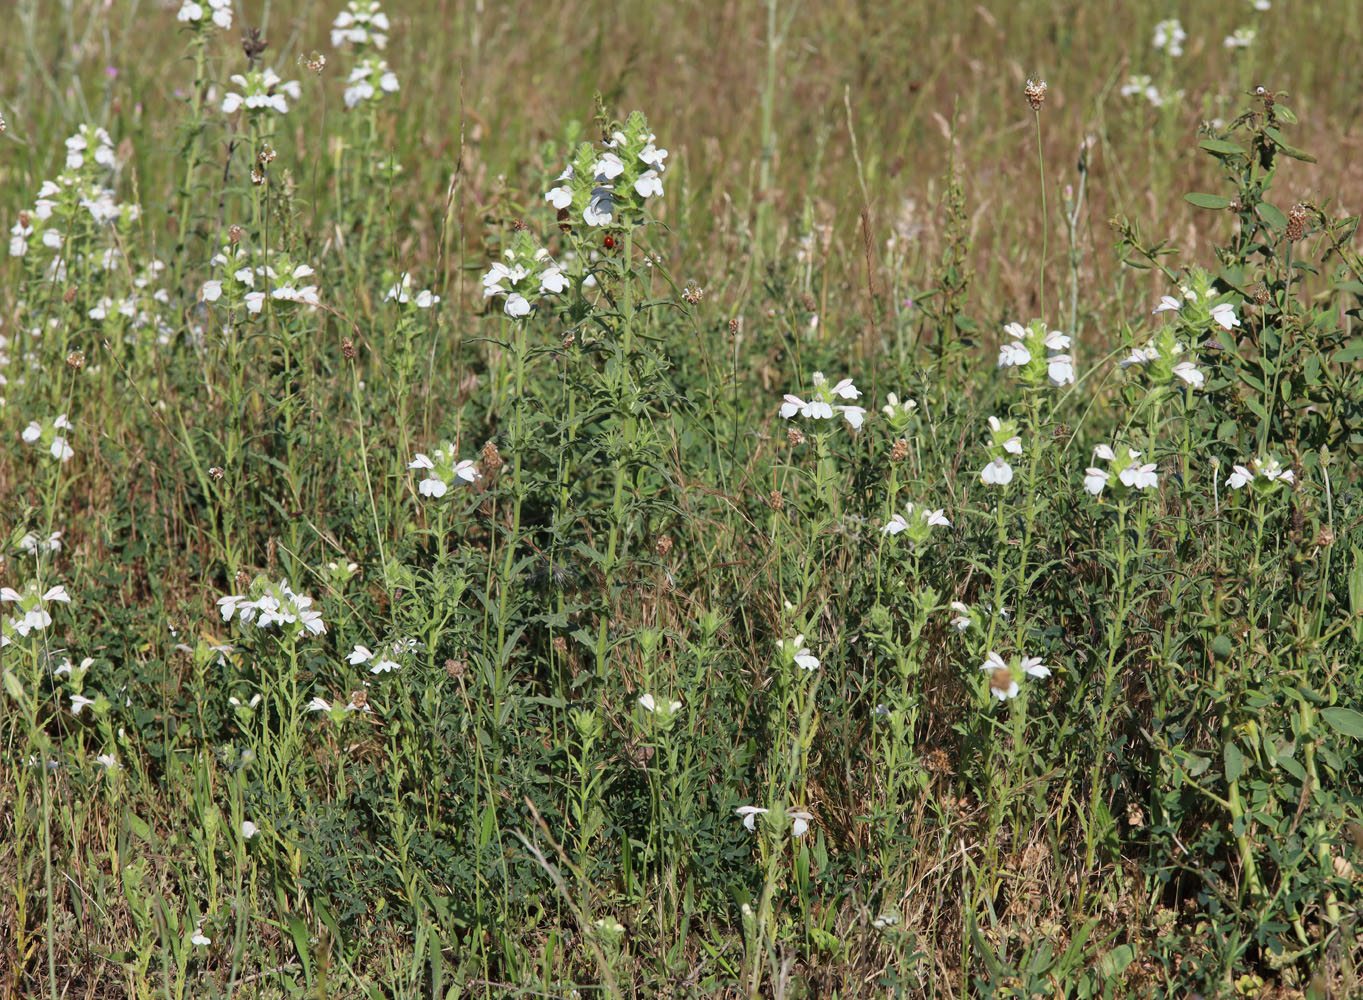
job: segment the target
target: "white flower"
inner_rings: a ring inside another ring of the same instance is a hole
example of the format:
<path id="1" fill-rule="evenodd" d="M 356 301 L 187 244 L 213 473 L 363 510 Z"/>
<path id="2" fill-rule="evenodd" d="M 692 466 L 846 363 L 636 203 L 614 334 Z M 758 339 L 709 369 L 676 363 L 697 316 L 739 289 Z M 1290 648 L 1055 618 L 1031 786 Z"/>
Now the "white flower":
<path id="1" fill-rule="evenodd" d="M 1006 452 L 1016 455 L 1022 455 L 1021 437 L 1017 435 L 1013 435 L 998 443 Z M 996 416 L 989 416 L 988 421 L 992 436 L 997 437 L 1003 429 L 1002 421 Z"/>
<path id="2" fill-rule="evenodd" d="M 1071 357 L 1067 354 L 1057 354 L 1048 358 L 1048 377 L 1052 385 L 1057 387 L 1074 383 L 1076 377 Z"/>
<path id="3" fill-rule="evenodd" d="M 400 664 L 393 660 L 385 657 L 377 660 L 370 668 L 371 673 L 377 675 L 381 673 L 386 673 L 400 669 Z"/>
<path id="4" fill-rule="evenodd" d="M 199 21 L 203 18 L 204 14 L 203 8 L 197 3 L 192 0 L 185 0 L 177 14 L 177 21 L 188 23 L 194 23 Z"/>
<path id="5" fill-rule="evenodd" d="M 756 827 L 755 825 L 757 816 L 769 813 L 770 809 L 749 805 L 736 807 L 735 814 L 742 818 L 743 824 L 748 831 L 755 831 Z"/>
<path id="6" fill-rule="evenodd" d="M 1195 388 L 1201 388 L 1206 380 L 1203 373 L 1192 361 L 1185 361 L 1175 364 L 1172 370 L 1174 375 L 1178 377 L 1188 384 Z"/>
<path id="7" fill-rule="evenodd" d="M 356 665 L 368 662 L 374 658 L 376 654 L 365 646 L 360 645 L 356 645 L 348 656 L 347 660 L 350 665 Z"/>
<path id="8" fill-rule="evenodd" d="M 1086 469 L 1083 485 L 1085 490 L 1095 496 L 1100 495 L 1110 479 L 1110 472 L 1091 466 Z"/>
<path id="9" fill-rule="evenodd" d="M 1240 489 L 1249 483 L 1254 477 L 1254 473 L 1249 469 L 1242 465 L 1237 464 L 1233 466 L 1233 473 L 1227 478 L 1227 484 L 1233 489 Z"/>
<path id="10" fill-rule="evenodd" d="M 1034 678 L 1042 679 L 1050 676 L 1051 672 L 1050 668 L 1044 665 L 1040 657 L 1023 657 L 1020 661 L 1019 665 L 1021 670 L 1027 675 Z"/>
<path id="11" fill-rule="evenodd" d="M 661 180 L 656 170 L 650 169 L 641 175 L 634 183 L 634 188 L 640 197 L 646 198 L 651 196 L 662 197 L 664 193 Z"/>
<path id="12" fill-rule="evenodd" d="M 245 820 L 241 825 L 241 834 L 244 839 L 249 840 L 254 838 L 258 832 L 258 827 L 251 820 Z"/>
<path id="13" fill-rule="evenodd" d="M 1187 35 L 1178 19 L 1166 19 L 1157 23 L 1154 30 L 1153 47 L 1158 50 L 1165 50 L 1171 56 L 1177 57 L 1183 54 L 1182 43 L 1187 40 Z"/>
<path id="14" fill-rule="evenodd" d="M 603 188 L 598 188 L 593 191 L 588 204 L 583 213 L 584 222 L 588 225 L 595 227 L 609 225 L 613 217 L 613 199 L 611 189 Z"/>
<path id="15" fill-rule="evenodd" d="M 201 929 L 196 927 L 194 932 L 190 939 L 192 944 L 203 947 L 211 944 L 211 939 L 204 934 Z"/>
<path id="16" fill-rule="evenodd" d="M 1013 468 L 1002 456 L 994 459 L 984 467 L 980 474 L 980 478 L 984 483 L 989 485 L 1006 486 L 1013 480 Z"/>
<path id="17" fill-rule="evenodd" d="M 330 703 L 320 697 L 313 697 L 306 707 L 306 710 L 312 712 L 329 712 L 331 708 Z"/>
<path id="18" fill-rule="evenodd" d="M 559 265 L 552 265 L 544 270 L 541 274 L 541 280 L 540 289 L 542 293 L 560 294 L 566 291 L 568 287 L 568 278 Z"/>
<path id="19" fill-rule="evenodd" d="M 813 819 L 812 815 L 808 812 L 800 810 L 786 811 L 786 817 L 792 820 L 792 836 L 796 838 L 802 837 L 809 830 L 809 824 Z"/>
<path id="20" fill-rule="evenodd" d="M 108 771 L 120 770 L 120 766 L 115 755 L 111 753 L 105 753 L 99 755 L 95 758 L 97 763 L 104 767 Z"/>
<path id="21" fill-rule="evenodd" d="M 1138 465 L 1133 462 L 1119 472 L 1119 479 L 1126 487 L 1139 490 L 1158 486 L 1158 478 L 1156 472 L 1156 463 L 1149 463 Z M 1138 458 L 1139 453 L 1132 451 L 1130 455 L 1132 459 Z"/>
<path id="22" fill-rule="evenodd" d="M 998 367 L 1019 367 L 1031 362 L 1031 353 L 1021 342 L 1011 342 L 1001 346 L 998 361 Z"/>
<path id="23" fill-rule="evenodd" d="M 611 181 L 625 171 L 624 166 L 618 155 L 613 152 L 606 152 L 593 165 L 591 170 L 595 180 L 599 182 Z"/>
<path id="24" fill-rule="evenodd" d="M 512 293 L 507 298 L 504 306 L 504 310 L 509 317 L 518 318 L 528 315 L 531 311 L 531 303 L 519 293 Z"/>
<path id="25" fill-rule="evenodd" d="M 638 155 L 639 160 L 660 173 L 665 169 L 665 161 L 669 154 L 668 150 L 658 148 L 650 142 Z"/>
<path id="26" fill-rule="evenodd" d="M 55 531 L 44 541 L 37 535 L 31 532 L 24 535 L 19 542 L 19 548 L 26 553 L 36 555 L 40 549 L 52 552 L 62 551 L 62 531 Z"/>
<path id="27" fill-rule="evenodd" d="M 958 632 L 964 632 L 968 630 L 973 623 L 973 619 L 970 609 L 964 603 L 957 601 L 952 601 L 949 608 L 956 613 L 956 617 L 953 618 L 950 623 Z"/>
<path id="28" fill-rule="evenodd" d="M 1167 311 L 1179 311 L 1182 307 L 1182 303 L 1177 299 L 1168 295 L 1163 295 L 1159 303 L 1153 311 L 1153 314 L 1158 314 Z"/>
<path id="29" fill-rule="evenodd" d="M 96 704 L 96 699 L 92 699 L 78 694 L 73 694 L 70 699 L 72 715 L 79 715 L 82 710 L 88 706 L 92 706 Z"/>
<path id="30" fill-rule="evenodd" d="M 820 660 L 811 654 L 809 648 L 805 646 L 805 638 L 803 634 L 799 634 L 792 640 L 783 640 L 779 645 L 780 650 L 787 660 L 806 671 L 812 671 L 820 667 Z"/>
<path id="31" fill-rule="evenodd" d="M 1257 34 L 1254 28 L 1241 27 L 1234 30 L 1232 35 L 1226 36 L 1223 41 L 1224 47 L 1228 49 L 1247 48 L 1254 42 Z"/>
<path id="32" fill-rule="evenodd" d="M 646 693 L 638 698 L 638 704 L 648 712 L 654 714 L 662 716 L 669 716 L 674 714 L 682 708 L 682 701 L 659 701 L 652 693 Z"/>
<path id="33" fill-rule="evenodd" d="M 1011 669 L 996 652 L 990 651 L 987 655 L 985 663 L 980 666 L 979 670 L 991 673 L 989 688 L 991 694 L 1001 702 L 1016 697 L 1019 692 L 1019 687 Z"/>
<path id="34" fill-rule="evenodd" d="M 249 314 L 259 314 L 262 310 L 266 296 L 264 292 L 256 291 L 247 293 L 244 297 L 244 302 Z"/>
<path id="35" fill-rule="evenodd" d="M 1241 325 L 1239 318 L 1235 314 L 1232 303 L 1221 303 L 1211 309 L 1211 318 L 1224 329 L 1228 331 Z"/>
<path id="36" fill-rule="evenodd" d="M 211 280 L 204 283 L 202 287 L 201 296 L 205 302 L 214 302 L 218 301 L 222 294 L 222 280 Z"/>

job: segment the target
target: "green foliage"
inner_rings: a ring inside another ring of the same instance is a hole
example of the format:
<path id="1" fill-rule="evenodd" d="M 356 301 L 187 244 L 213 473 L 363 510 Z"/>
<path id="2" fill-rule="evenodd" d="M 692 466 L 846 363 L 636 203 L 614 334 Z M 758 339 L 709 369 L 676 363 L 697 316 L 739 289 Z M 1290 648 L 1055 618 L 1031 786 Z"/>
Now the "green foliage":
<path id="1" fill-rule="evenodd" d="M 371 86 L 319 139 L 293 140 L 317 81 L 301 97 L 201 24 L 186 35 L 195 71 L 174 165 L 154 193 L 123 170 L 149 140 L 80 131 L 90 155 L 58 172 L 57 199 L 8 268 L 4 479 L 14 500 L 0 521 L 5 841 L 1 988 L 36 997 L 96 990 L 118 996 L 499 996 L 514 991 L 644 996 L 898 996 L 1242 996 L 1268 983 L 1311 996 L 1356 988 L 1363 755 L 1363 509 L 1357 222 L 1310 203 L 1275 207 L 1297 120 L 1277 93 L 1258 92 L 1249 111 L 1196 137 L 1224 192 L 1185 195 L 1216 226 L 1214 251 L 1177 270 L 1178 247 L 1116 220 L 1118 261 L 1159 281 L 1160 307 L 1093 333 L 1054 330 L 1045 295 L 1009 311 L 994 365 L 966 169 L 947 168 L 941 245 L 929 256 L 898 240 L 878 286 L 867 206 L 862 283 L 837 281 L 813 195 L 805 196 L 793 247 L 765 202 L 705 288 L 690 279 L 688 190 L 697 162 L 635 110 L 623 118 L 600 96 L 592 134 L 570 122 L 531 167 L 489 183 L 456 171 L 440 204 L 404 222 L 399 168 L 421 155 L 392 108 L 373 36 L 336 55 Z M 240 72 L 271 104 L 220 112 L 207 87 Z M 1081 194 L 1065 194 L 1076 322 Z M 348 13 L 378 32 L 377 4 L 353 0 Z M 778 127 L 767 92 L 760 141 L 770 150 Z M 791 27 L 769 4 L 769 52 Z M 865 195 L 882 165 L 856 155 Z"/>

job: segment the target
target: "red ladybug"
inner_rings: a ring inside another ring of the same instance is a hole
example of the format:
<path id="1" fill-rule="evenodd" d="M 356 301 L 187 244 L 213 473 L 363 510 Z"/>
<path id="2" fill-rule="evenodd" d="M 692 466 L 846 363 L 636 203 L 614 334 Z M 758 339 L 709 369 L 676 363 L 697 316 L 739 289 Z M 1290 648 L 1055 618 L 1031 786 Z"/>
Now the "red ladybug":
<path id="1" fill-rule="evenodd" d="M 605 235 L 603 242 L 603 246 L 608 250 L 614 249 L 615 245 L 615 238 L 611 235 Z"/>

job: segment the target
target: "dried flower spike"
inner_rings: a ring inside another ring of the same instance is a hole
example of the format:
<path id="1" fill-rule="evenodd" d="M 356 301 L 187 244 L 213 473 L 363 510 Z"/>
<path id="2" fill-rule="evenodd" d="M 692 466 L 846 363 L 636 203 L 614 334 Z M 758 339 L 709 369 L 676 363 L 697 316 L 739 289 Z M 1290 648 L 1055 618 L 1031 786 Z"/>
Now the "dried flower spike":
<path id="1" fill-rule="evenodd" d="M 1288 242 L 1298 242 L 1304 237 L 1308 216 L 1308 212 L 1304 204 L 1298 203 L 1291 209 L 1288 219 L 1285 234 Z"/>
<path id="2" fill-rule="evenodd" d="M 1047 83 L 1043 80 L 1034 80 L 1029 78 L 1026 83 L 1024 93 L 1027 101 L 1032 110 L 1039 111 L 1044 103 L 1047 92 Z"/>

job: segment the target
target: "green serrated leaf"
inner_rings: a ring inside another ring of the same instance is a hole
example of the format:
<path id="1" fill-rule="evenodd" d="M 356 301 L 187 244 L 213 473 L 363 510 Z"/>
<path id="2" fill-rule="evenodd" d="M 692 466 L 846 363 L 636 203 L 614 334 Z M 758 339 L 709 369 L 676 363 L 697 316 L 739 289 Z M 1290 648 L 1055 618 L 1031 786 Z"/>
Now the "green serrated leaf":
<path id="1" fill-rule="evenodd" d="M 1207 193 L 1189 193 L 1184 196 L 1185 200 L 1196 207 L 1212 210 L 1223 210 L 1229 208 L 1231 201 L 1223 196 Z"/>

